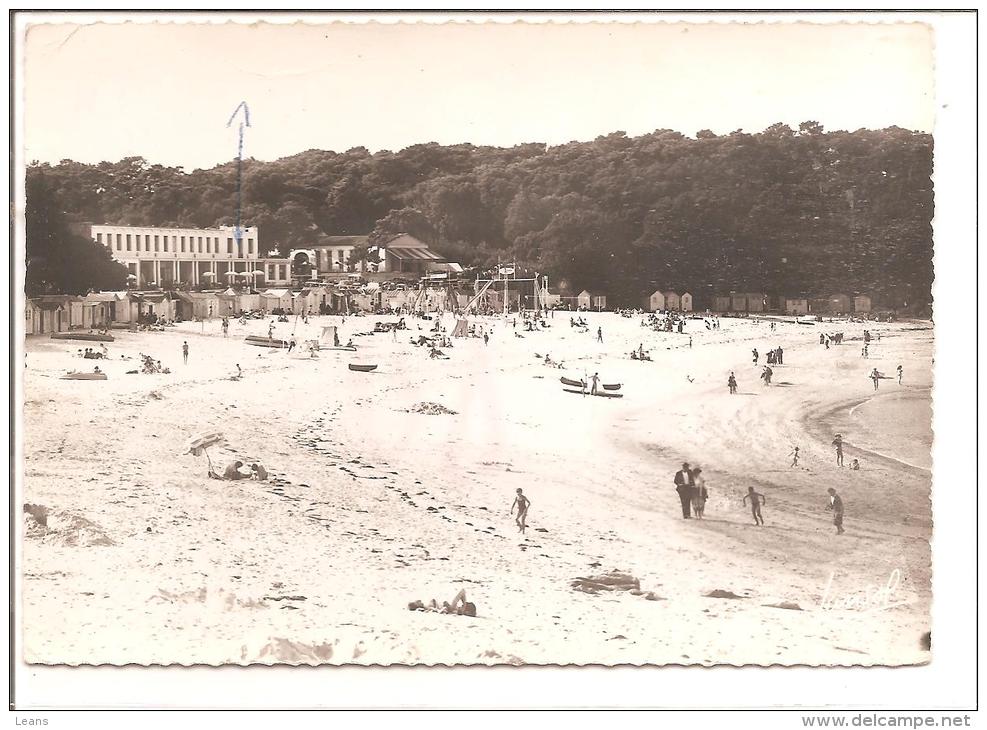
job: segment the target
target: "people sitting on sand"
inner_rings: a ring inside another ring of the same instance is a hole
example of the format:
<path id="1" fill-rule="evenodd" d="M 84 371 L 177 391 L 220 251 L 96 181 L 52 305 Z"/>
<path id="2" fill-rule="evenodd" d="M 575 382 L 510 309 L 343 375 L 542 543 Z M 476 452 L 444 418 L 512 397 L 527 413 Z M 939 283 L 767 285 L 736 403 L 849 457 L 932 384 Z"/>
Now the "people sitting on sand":
<path id="1" fill-rule="evenodd" d="M 477 616 L 475 604 L 467 601 L 466 597 L 465 590 L 461 589 L 454 598 L 452 602 L 443 602 L 441 607 L 434 598 L 427 604 L 417 600 L 408 604 L 408 609 L 412 611 L 418 611 L 433 612 L 445 614 L 462 615 L 473 617 Z"/>
<path id="2" fill-rule="evenodd" d="M 99 367 L 100 366 L 95 366 L 94 369 L 94 374 L 102 374 L 102 372 Z"/>
<path id="3" fill-rule="evenodd" d="M 239 480 L 251 478 L 252 474 L 247 474 L 239 470 L 244 465 L 242 461 L 236 460 L 227 466 L 223 473 L 222 478 L 228 480 Z"/>
<path id="4" fill-rule="evenodd" d="M 856 458 L 852 460 L 851 466 L 851 470 L 855 471 L 860 469 L 859 461 Z"/>
<path id="5" fill-rule="evenodd" d="M 250 478 L 256 481 L 266 481 L 269 475 L 267 471 L 261 463 L 252 463 L 250 467 L 251 471 L 251 474 Z"/>

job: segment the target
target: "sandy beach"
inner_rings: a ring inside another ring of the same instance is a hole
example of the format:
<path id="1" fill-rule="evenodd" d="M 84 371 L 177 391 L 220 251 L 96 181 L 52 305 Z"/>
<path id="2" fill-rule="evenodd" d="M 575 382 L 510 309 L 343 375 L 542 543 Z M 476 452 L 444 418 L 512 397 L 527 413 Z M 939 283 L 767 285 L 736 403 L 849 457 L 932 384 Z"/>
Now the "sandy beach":
<path id="1" fill-rule="evenodd" d="M 930 627 L 932 323 L 798 325 L 723 318 L 720 331 L 690 319 L 684 334 L 652 332 L 636 317 L 589 312 L 589 331 L 581 334 L 560 311 L 545 332 L 523 332 L 501 317 L 471 320 L 493 329 L 489 344 L 478 338 L 456 339 L 445 361 L 409 343 L 433 323 L 409 318 L 409 332 L 370 335 L 376 321 L 395 317 L 324 317 L 275 325 L 275 337 L 316 338 L 324 325 L 338 325 L 343 340 L 353 337 L 358 352 L 321 351 L 318 358 L 246 345 L 245 335 L 267 335 L 268 321 L 233 322 L 225 339 L 218 320 L 143 333 L 116 331 L 107 362 L 80 359 L 80 344 L 30 336 L 26 343 L 24 500 L 42 520 L 25 512 L 23 543 L 23 658 L 32 663 L 631 664 L 912 664 L 930 661 L 919 639 Z M 181 454 L 191 434 L 222 430 L 230 446 L 209 451 L 214 464 L 261 461 L 272 475 L 268 482 L 209 480 L 205 458 Z M 672 479 L 683 460 L 702 467 L 711 494 L 704 520 L 683 520 Z M 622 385 L 620 400 L 565 393 L 558 377 L 583 378 L 594 373 Z M 411 600 L 449 601 L 462 588 L 478 610 L 476 618 L 407 610 Z M 617 571 L 639 580 L 639 591 L 575 591 L 573 581 Z M 785 353 L 770 387 L 762 386 L 750 356 L 781 345 Z M 846 506 L 846 534 L 838 537 L 826 507 L 828 487 L 836 487 Z M 509 511 L 518 486 L 532 501 L 527 530 L 521 535 Z M 763 527 L 756 527 L 741 499 L 751 485 L 766 497 Z M 67 369 L 91 370 L 96 363 L 109 375 L 106 381 L 59 380 Z M 171 374 L 134 374 L 141 351 L 161 360 Z M 875 391 L 867 375 L 875 367 L 889 377 L 901 363 L 903 384 L 890 377 Z M 838 431 L 846 438 L 846 468 L 837 467 L 831 440 Z M 819 331 L 845 332 L 847 341 L 828 350 L 818 343 Z M 863 329 L 882 333 L 861 358 Z M 439 404 L 453 413 L 416 413 L 422 402 Z M 632 361 L 627 354 L 642 343 L 652 362 Z M 371 374 L 347 370 L 349 362 L 379 364 Z M 740 392 L 730 395 L 725 381 L 735 371 Z M 547 367 L 535 355 L 566 363 L 564 368 Z M 802 458 L 794 469 L 788 455 L 797 444 Z M 181 342 L 190 344 L 189 363 L 182 364 Z M 243 380 L 229 379 L 239 363 Z"/>

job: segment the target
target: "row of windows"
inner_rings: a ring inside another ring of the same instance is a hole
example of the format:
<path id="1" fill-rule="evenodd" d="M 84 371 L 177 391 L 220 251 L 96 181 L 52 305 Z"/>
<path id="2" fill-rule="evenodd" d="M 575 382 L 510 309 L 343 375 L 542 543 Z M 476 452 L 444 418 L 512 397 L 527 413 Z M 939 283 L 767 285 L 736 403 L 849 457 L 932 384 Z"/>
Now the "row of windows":
<path id="1" fill-rule="evenodd" d="M 343 249 L 331 249 L 325 250 L 325 249 L 321 251 L 324 259 L 324 266 L 328 267 L 335 261 L 339 263 L 342 263 L 348 260 L 348 251 Z"/>
<path id="2" fill-rule="evenodd" d="M 221 238 L 211 236 L 187 236 L 142 234 L 96 233 L 96 241 L 116 251 L 174 252 L 181 253 L 220 253 Z M 235 240 L 231 237 L 226 239 L 225 253 L 233 254 L 239 258 L 256 254 L 254 238 L 245 238 L 245 250 L 241 252 L 236 251 Z"/>

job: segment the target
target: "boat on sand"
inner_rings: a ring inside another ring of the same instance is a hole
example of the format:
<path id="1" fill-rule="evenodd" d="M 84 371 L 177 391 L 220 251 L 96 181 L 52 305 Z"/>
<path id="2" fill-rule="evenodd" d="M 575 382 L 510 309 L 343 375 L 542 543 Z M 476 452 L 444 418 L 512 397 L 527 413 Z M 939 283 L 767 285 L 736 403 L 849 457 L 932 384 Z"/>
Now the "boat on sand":
<path id="1" fill-rule="evenodd" d="M 60 332 L 51 334 L 51 339 L 66 340 L 88 341 L 107 342 L 112 342 L 116 339 L 110 334 L 87 333 L 79 332 Z"/>
<path id="2" fill-rule="evenodd" d="M 587 391 L 565 388 L 563 392 L 589 396 L 609 398 L 622 398 L 623 394 L 614 392 L 600 391 L 594 394 Z"/>

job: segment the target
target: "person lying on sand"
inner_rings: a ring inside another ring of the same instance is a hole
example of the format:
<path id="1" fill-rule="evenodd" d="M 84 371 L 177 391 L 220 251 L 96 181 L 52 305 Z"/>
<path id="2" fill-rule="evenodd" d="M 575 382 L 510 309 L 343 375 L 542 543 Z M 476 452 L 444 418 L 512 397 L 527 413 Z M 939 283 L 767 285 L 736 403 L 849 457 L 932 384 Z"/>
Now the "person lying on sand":
<path id="1" fill-rule="evenodd" d="M 408 604 L 408 610 L 415 611 L 435 612 L 445 614 L 465 615 L 471 617 L 476 617 L 476 605 L 466 600 L 465 590 L 461 589 L 454 598 L 451 603 L 443 602 L 441 608 L 434 598 L 427 604 L 417 600 Z"/>

